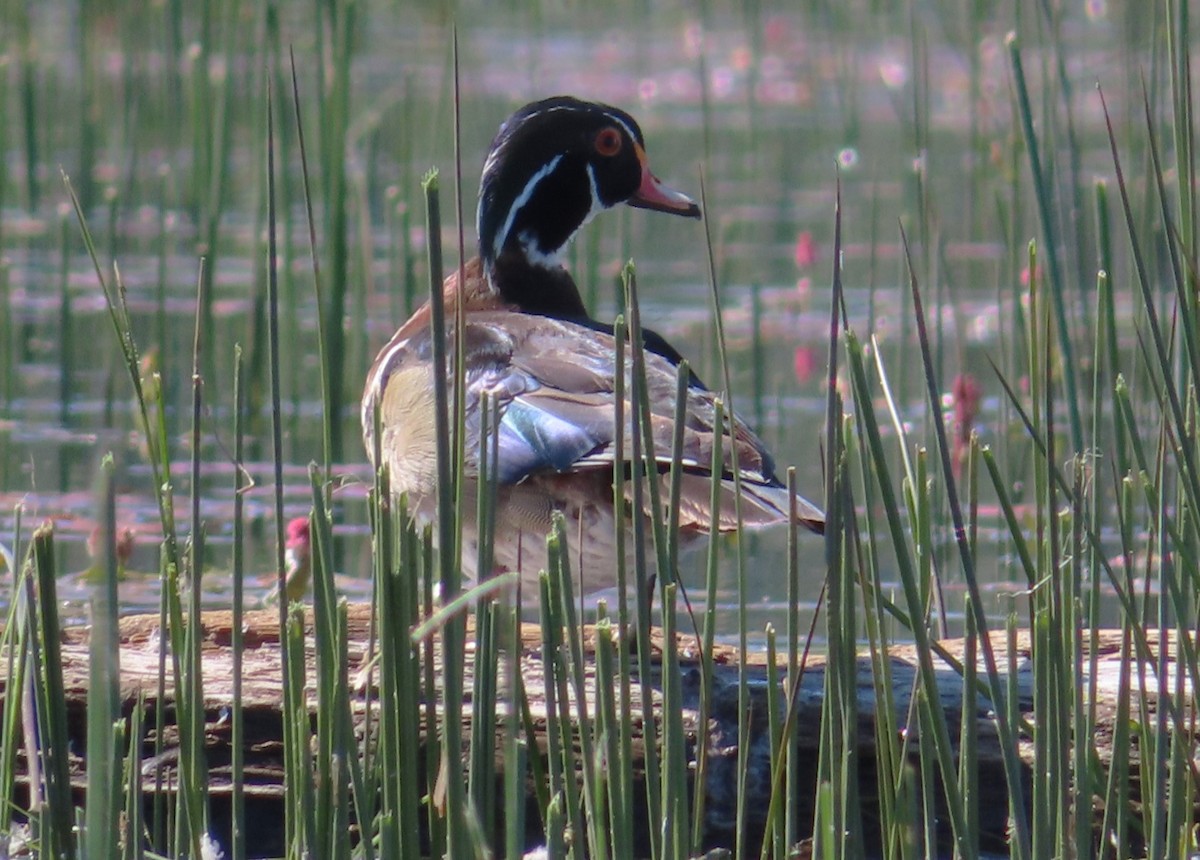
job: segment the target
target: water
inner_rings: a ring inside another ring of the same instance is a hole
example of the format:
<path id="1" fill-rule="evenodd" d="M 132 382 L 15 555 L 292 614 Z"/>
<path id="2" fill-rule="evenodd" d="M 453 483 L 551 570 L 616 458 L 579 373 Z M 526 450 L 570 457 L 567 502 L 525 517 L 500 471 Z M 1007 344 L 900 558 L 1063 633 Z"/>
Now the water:
<path id="1" fill-rule="evenodd" d="M 1015 24 L 1000 12 L 977 22 L 918 4 L 910 17 L 847 7 L 748 13 L 720 4 L 703 19 L 672 4 L 628 5 L 616 21 L 597 11 L 506 9 L 459 3 L 464 209 L 470 218 L 480 163 L 498 121 L 523 101 L 562 91 L 619 104 L 640 119 L 655 172 L 697 196 L 703 169 L 733 371 L 733 403 L 772 446 L 781 468 L 794 463 L 803 495 L 822 498 L 821 449 L 836 182 L 842 181 L 846 307 L 857 330 L 877 334 L 896 396 L 915 440 L 927 429 L 896 223 L 909 229 L 932 317 L 944 388 L 960 373 L 973 374 L 983 389 L 976 427 L 994 445 L 1020 435 L 986 360 L 1010 367 L 1015 348 L 1013 295 L 1019 286 L 1024 241 L 1038 234 L 1013 137 L 1002 34 Z M 163 374 L 177 510 L 187 510 L 191 345 L 200 254 L 213 266 L 212 327 L 206 338 L 200 510 L 208 537 L 207 603 L 227 603 L 232 507 L 231 373 L 234 343 L 245 348 L 253 404 L 246 516 L 255 600 L 272 576 L 272 505 L 264 344 L 252 322 L 265 294 L 264 76 L 273 40 L 253 5 L 217 25 L 205 50 L 198 18 L 186 17 L 176 44 L 159 5 L 136 18 L 112 8 L 77 21 L 75 5 L 49 2 L 14 22 L 2 50 L 14 84 L 2 98 L 8 127 L 1 194 L 0 541 L 11 543 L 17 506 L 25 528 L 53 519 L 63 570 L 84 571 L 96 508 L 92 492 L 102 455 L 116 458 L 120 522 L 137 536 L 131 570 L 157 567 L 158 515 L 115 336 L 57 171 L 61 164 L 81 191 L 91 187 L 88 220 L 108 279 L 118 263 L 139 345 Z M 342 461 L 336 465 L 337 541 L 345 591 L 365 599 L 371 567 L 364 495 L 369 476 L 358 440 L 357 393 L 373 354 L 406 315 L 405 271 L 425 291 L 423 208 L 417 182 L 429 166 L 441 169 L 447 268 L 456 264 L 448 21 L 436 6 L 403 9 L 377 2 L 360 9 L 351 68 L 346 207 L 350 223 Z M 637 261 L 645 321 L 674 342 L 712 386 L 719 382 L 702 227 L 692 222 L 622 209 L 593 221 L 575 247 L 573 268 L 597 317 L 613 316 L 616 274 L 627 257 Z M 316 317 L 292 106 L 280 96 L 278 134 L 283 164 L 283 403 L 286 516 L 308 513 L 307 463 L 321 457 Z M 1109 17 L 1095 4 L 1070 12 L 1062 35 L 1077 59 L 1076 107 L 1085 165 L 1104 171 L 1107 157 L 1090 83 L 1100 73 L 1114 93 L 1125 93 L 1145 50 L 1141 24 Z M 282 13 L 278 45 L 295 45 L 320 241 L 328 240 L 315 24 L 291 3 Z M 746 546 L 751 631 L 785 619 L 783 533 L 753 535 Z M 1019 586 L 997 511 L 982 517 L 981 567 L 1003 613 Z M 810 617 L 823 577 L 820 539 L 802 536 L 804 614 Z M 132 576 L 121 588 L 124 612 L 155 611 L 157 582 Z M 952 615 L 962 608 L 956 557 L 948 540 L 942 556 Z M 735 631 L 732 547 L 727 541 L 722 628 Z M 37 162 L 27 171 L 25 93 L 32 99 Z M 88 590 L 72 574 L 64 578 L 64 598 L 80 613 Z M 208 247 L 204 224 L 219 209 L 216 247 Z M 698 594 L 702 583 L 698 560 L 684 576 Z M 1008 206 L 1018 211 L 1017 235 L 1006 239 Z M 202 167 L 225 164 L 220 182 Z"/>

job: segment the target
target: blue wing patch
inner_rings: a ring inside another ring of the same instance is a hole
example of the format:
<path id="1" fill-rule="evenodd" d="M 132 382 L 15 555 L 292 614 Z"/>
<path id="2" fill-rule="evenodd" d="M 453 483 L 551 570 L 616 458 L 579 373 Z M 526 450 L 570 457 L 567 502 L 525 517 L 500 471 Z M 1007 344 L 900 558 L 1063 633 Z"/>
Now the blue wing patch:
<path id="1" fill-rule="evenodd" d="M 513 484 L 536 472 L 551 470 L 564 473 L 603 442 L 586 429 L 563 419 L 520 398 L 515 398 L 508 406 L 501 420 L 499 432 L 499 461 L 496 480 L 503 484 Z"/>

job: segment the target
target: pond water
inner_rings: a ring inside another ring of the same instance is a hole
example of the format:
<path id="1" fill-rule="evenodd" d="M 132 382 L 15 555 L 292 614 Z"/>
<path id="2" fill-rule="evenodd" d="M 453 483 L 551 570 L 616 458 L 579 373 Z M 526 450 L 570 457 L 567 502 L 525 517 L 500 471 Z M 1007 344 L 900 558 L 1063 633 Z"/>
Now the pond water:
<path id="1" fill-rule="evenodd" d="M 189 505 L 191 352 L 201 255 L 213 277 L 204 348 L 201 514 L 208 537 L 207 602 L 227 606 L 232 512 L 232 366 L 235 343 L 245 349 L 251 419 L 246 507 L 254 598 L 262 597 L 273 574 L 269 402 L 261 315 L 265 292 L 265 70 L 273 69 L 281 184 L 283 409 L 287 517 L 308 511 L 308 463 L 322 457 L 317 317 L 290 84 L 280 58 L 294 48 L 326 289 L 335 270 L 329 195 L 339 106 L 344 104 L 346 245 L 341 454 L 333 468 L 342 588 L 355 600 L 369 595 L 370 560 L 365 495 L 370 476 L 359 441 L 357 400 L 369 361 L 425 288 L 425 229 L 419 179 L 431 166 L 441 170 L 447 269 L 455 264 L 451 24 L 458 24 L 464 212 L 470 221 L 480 165 L 496 125 L 521 102 L 560 92 L 620 104 L 640 120 L 657 175 L 698 197 L 704 181 L 733 372 L 732 402 L 769 443 L 781 465 L 795 464 L 802 494 L 822 498 L 821 460 L 835 196 L 841 182 L 847 311 L 859 333 L 875 333 L 913 441 L 925 441 L 927 425 L 897 222 L 906 224 L 930 307 L 948 415 L 955 376 L 971 375 L 981 391 L 974 427 L 1000 449 L 1019 432 L 987 361 L 1014 369 L 1014 312 L 1028 239 L 1040 236 L 1011 98 L 1006 32 L 1019 27 L 1051 131 L 1062 130 L 1054 45 L 1067 53 L 1079 174 L 1112 172 L 1092 84 L 1099 78 L 1121 118 L 1137 115 L 1136 71 L 1147 58 L 1147 23 L 1101 3 L 1071 4 L 1053 37 L 1037 3 L 970 13 L 954 4 L 817 3 L 806 11 L 726 4 L 618 4 L 615 14 L 550 4 L 500 8 L 477 0 L 456 5 L 359 3 L 349 23 L 346 100 L 337 95 L 340 31 L 308 17 L 314 4 L 289 4 L 265 16 L 258 4 L 214 4 L 210 15 L 155 3 L 135 15 L 118 6 L 50 2 L 12 11 L 0 38 L 0 146 L 0 542 L 10 545 L 18 506 L 24 528 L 53 519 L 67 605 L 81 615 L 89 587 L 72 572 L 87 569 L 100 457 L 115 455 L 120 523 L 136 536 L 130 570 L 154 570 L 160 532 L 151 481 L 114 332 L 58 167 L 81 193 L 106 279 L 119 268 L 139 349 L 161 371 L 178 510 Z M 719 380 L 703 229 L 699 224 L 623 208 L 595 219 L 573 247 L 572 266 L 596 317 L 611 319 L 621 263 L 636 260 L 645 320 L 678 346 L 705 380 Z M 784 534 L 755 534 L 747 543 L 751 631 L 784 624 Z M 985 504 L 981 517 L 981 569 L 1001 613 L 1018 587 L 999 515 Z M 820 539 L 801 536 L 806 615 L 812 613 L 823 576 Z M 133 575 L 122 585 L 123 612 L 156 611 L 157 580 Z M 1094 285 L 1094 253 L 1084 229 L 1064 256 L 1079 267 L 1079 305 Z M 940 530 L 952 612 L 962 607 L 956 558 L 945 528 Z M 735 567 L 727 550 L 721 602 L 732 608 Z M 1010 465 L 1018 498 L 1027 462 Z M 684 577 L 699 592 L 701 558 Z M 722 629 L 737 629 L 731 608 Z"/>

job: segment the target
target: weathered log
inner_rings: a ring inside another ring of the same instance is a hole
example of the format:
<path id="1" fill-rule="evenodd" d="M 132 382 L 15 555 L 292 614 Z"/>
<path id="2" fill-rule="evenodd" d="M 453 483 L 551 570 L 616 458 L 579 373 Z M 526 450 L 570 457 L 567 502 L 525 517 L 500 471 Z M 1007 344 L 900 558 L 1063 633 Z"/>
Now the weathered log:
<path id="1" fill-rule="evenodd" d="M 246 729 L 245 755 L 247 804 L 251 809 L 274 812 L 251 815 L 251 826 L 267 828 L 248 834 L 257 851 L 277 852 L 283 795 L 281 685 L 277 612 L 251 611 L 245 614 L 242 697 Z M 683 673 L 684 727 L 693 753 L 698 738 L 706 738 L 710 758 L 707 778 L 706 829 L 710 845 L 730 845 L 735 824 L 739 652 L 728 646 L 716 646 L 710 724 L 702 733 L 697 722 L 700 687 L 699 650 L 693 637 L 681 635 L 675 645 Z M 154 732 L 159 731 L 169 752 L 177 741 L 169 670 L 166 697 L 167 726 L 153 726 L 159 666 L 158 616 L 133 616 L 120 620 L 122 712 L 130 714 L 141 693 L 146 703 L 147 741 L 143 771 L 145 791 L 171 790 L 171 754 L 151 762 Z M 231 612 L 204 612 L 202 654 L 209 775 L 216 828 L 227 822 L 231 731 L 227 713 L 232 701 Z M 979 766 L 981 843 L 996 848 L 1003 846 L 1008 818 L 1001 751 L 987 699 L 978 694 L 973 703 Z M 747 808 L 751 827 L 761 835 L 770 790 L 766 692 L 769 679 L 782 677 L 782 668 L 770 672 L 764 653 L 746 653 L 752 704 Z M 62 644 L 73 784 L 82 795 L 85 779 L 84 749 L 88 674 L 88 628 L 65 629 Z M 1121 631 L 1100 631 L 1095 684 L 1098 727 L 1093 741 L 1102 766 L 1109 762 L 1119 686 Z M 814 788 L 825 670 L 823 657 L 809 658 L 795 702 L 800 774 Z M 870 657 L 858 657 L 858 754 L 863 794 L 874 788 L 875 702 Z M 944 658 L 937 662 L 940 704 L 955 738 L 962 718 L 963 681 L 952 662 L 964 659 L 964 640 L 940 642 Z M 545 719 L 540 627 L 523 626 L 522 674 L 543 751 Z M 1021 632 L 1011 655 L 1003 633 L 991 639 L 1001 671 L 1016 667 L 1020 713 L 1032 723 L 1032 671 L 1029 635 Z M 917 670 L 913 647 L 892 647 L 890 665 L 897 726 L 909 726 L 910 701 Z M 365 661 L 370 610 L 366 604 L 349 606 L 349 656 L 351 672 Z M 1159 705 L 1158 682 L 1152 666 L 1143 675 L 1149 709 Z M 1170 636 L 1165 690 L 1175 690 L 1175 641 Z M 353 710 L 361 732 L 366 693 L 359 691 Z M 801 802 L 801 821 L 812 821 L 812 795 Z M 315 679 L 315 656 L 309 636 L 307 678 Z M 656 674 L 664 641 L 660 631 L 654 632 Z M 910 761 L 916 766 L 920 739 L 910 733 Z M 1028 768 L 1033 750 L 1023 738 L 1019 755 Z M 1138 798 L 1136 761 L 1131 763 L 1132 797 Z M 1148 646 L 1157 655 L 1159 642 L 1154 630 L 1148 632 Z M 472 653 L 468 648 L 466 690 L 471 690 Z M 595 629 L 584 628 L 590 656 Z M 1134 696 L 1132 719 L 1145 719 Z M 594 663 L 590 663 L 588 683 L 594 691 Z M 1134 666 L 1131 683 L 1136 691 L 1140 675 Z M 640 697 L 639 683 L 633 684 L 633 697 Z M 864 796 L 864 809 L 871 810 L 871 798 Z M 469 702 L 463 720 L 470 719 Z"/>

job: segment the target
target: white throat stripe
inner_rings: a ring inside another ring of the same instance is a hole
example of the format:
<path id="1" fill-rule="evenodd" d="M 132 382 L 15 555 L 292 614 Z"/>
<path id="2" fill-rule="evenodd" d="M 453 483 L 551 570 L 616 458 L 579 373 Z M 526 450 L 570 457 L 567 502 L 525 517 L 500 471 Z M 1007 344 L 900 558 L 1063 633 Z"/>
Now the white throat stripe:
<path id="1" fill-rule="evenodd" d="M 588 176 L 592 202 L 589 210 L 580 226 L 582 227 L 588 223 L 600 212 L 605 208 L 600 200 L 598 187 L 594 169 L 592 163 L 586 164 L 586 171 Z"/>
<path id="2" fill-rule="evenodd" d="M 532 175 L 513 203 L 509 210 L 502 228 L 497 232 L 493 244 L 493 257 L 498 258 L 511 230 L 517 214 L 529 200 L 540 182 L 548 175 L 554 171 L 561 160 L 562 154 L 554 156 L 549 162 Z"/>

